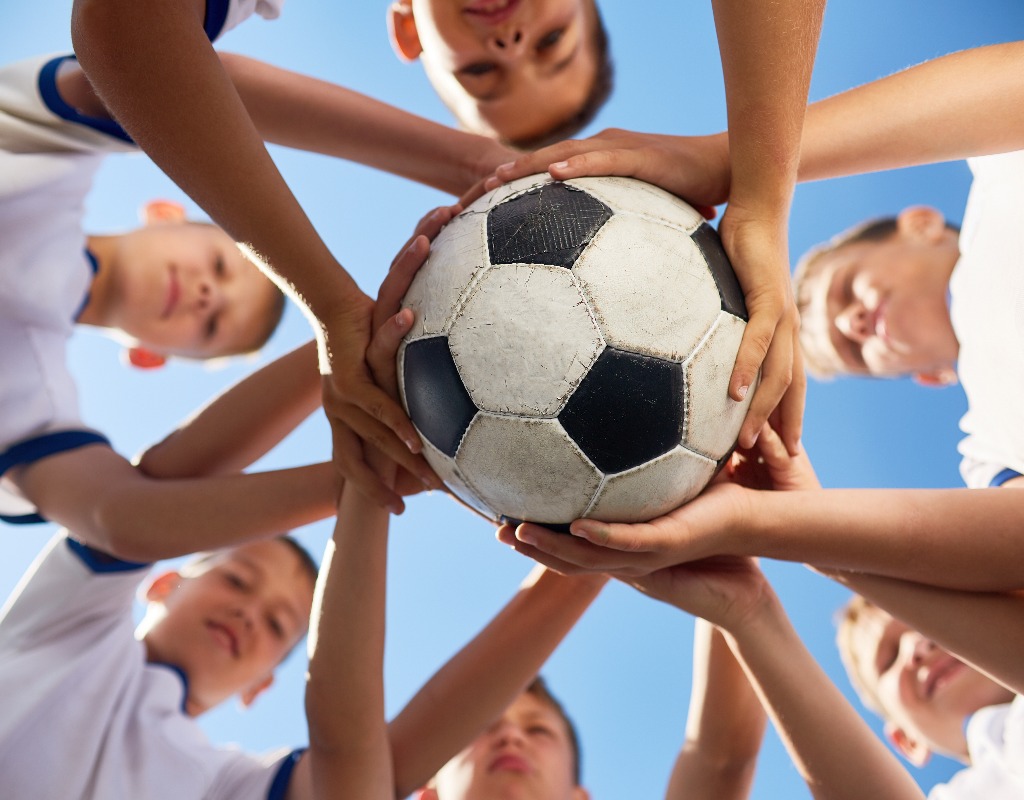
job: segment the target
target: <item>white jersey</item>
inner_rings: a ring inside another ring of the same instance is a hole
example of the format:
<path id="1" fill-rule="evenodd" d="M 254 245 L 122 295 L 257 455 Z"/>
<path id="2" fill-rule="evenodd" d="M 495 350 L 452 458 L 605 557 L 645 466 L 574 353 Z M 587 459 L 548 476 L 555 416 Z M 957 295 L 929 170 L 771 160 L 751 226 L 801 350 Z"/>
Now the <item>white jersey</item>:
<path id="1" fill-rule="evenodd" d="M 949 783 L 935 787 L 928 795 L 929 800 L 1018 800 L 1024 796 L 1024 697 L 1018 696 L 1009 704 L 984 708 L 971 717 L 966 730 L 971 766 L 956 774 Z"/>
<path id="2" fill-rule="evenodd" d="M 82 226 L 86 198 L 102 160 L 108 153 L 137 150 L 131 140 L 115 122 L 84 116 L 63 101 L 56 88 L 57 73 L 72 56 L 27 59 L 0 70 L 0 243 L 0 423 L 0 518 L 13 523 L 39 521 L 34 508 L 2 475 L 10 468 L 88 444 L 108 441 L 80 421 L 76 388 L 66 364 L 66 346 L 76 318 L 86 300 L 97 264 L 86 251 L 86 236 Z M 208 0 L 204 27 L 211 41 L 255 13 L 267 18 L 277 17 L 284 0 Z"/>
<path id="3" fill-rule="evenodd" d="M 1005 154 L 972 159 L 968 161 L 974 176 L 960 236 L 960 257 L 950 281 L 952 323 L 960 345 L 957 372 L 968 399 L 968 410 L 959 423 L 966 436 L 960 444 L 961 474 L 969 487 L 988 487 L 1024 472 L 1024 350 L 1024 215 L 1024 150 Z"/>
<path id="4" fill-rule="evenodd" d="M 133 636 L 132 600 L 147 568 L 110 559 L 58 534 L 39 557 L 0 614 L 0 697 L 4 697 L 0 725 L 0 796 L 7 798 L 59 798 L 63 800 L 250 800 L 283 798 L 299 752 L 285 750 L 260 758 L 210 744 L 196 722 L 182 711 L 187 679 L 173 667 L 146 663 L 144 645 Z"/>

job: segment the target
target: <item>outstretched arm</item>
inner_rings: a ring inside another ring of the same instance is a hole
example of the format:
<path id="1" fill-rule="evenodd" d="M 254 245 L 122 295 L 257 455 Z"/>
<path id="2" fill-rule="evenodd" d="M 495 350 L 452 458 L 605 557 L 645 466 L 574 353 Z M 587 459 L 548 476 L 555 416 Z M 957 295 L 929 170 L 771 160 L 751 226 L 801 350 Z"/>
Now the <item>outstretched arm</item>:
<path id="1" fill-rule="evenodd" d="M 877 738 L 816 663 L 795 632 L 771 586 L 751 559 L 724 557 L 688 564 L 679 564 L 630 581 L 638 590 L 718 625 L 815 798 L 819 800 L 858 800 L 869 796 L 890 800 L 923 800 L 924 795 L 909 774 L 881 740 Z"/>
<path id="2" fill-rule="evenodd" d="M 320 389 L 314 341 L 297 348 L 247 376 L 199 410 L 163 440 L 144 451 L 136 460 L 138 468 L 146 475 L 156 478 L 180 478 L 233 473 L 244 469 L 264 455 L 290 433 L 320 405 Z"/>
<path id="3" fill-rule="evenodd" d="M 631 524 L 578 520 L 571 525 L 572 536 L 557 535 L 536 526 L 522 526 L 506 543 L 564 573 L 607 572 L 626 577 L 641 575 L 666 566 L 716 555 L 759 556 L 811 564 L 821 569 L 863 572 L 947 589 L 1005 592 L 1024 588 L 1024 542 L 1018 532 L 1024 512 L 1024 493 L 1013 488 L 921 490 L 886 489 L 820 490 L 806 456 L 789 457 L 772 428 L 764 429 L 756 447 L 768 466 L 788 464 L 790 468 L 759 484 L 793 491 L 764 491 L 721 480 L 692 501 L 665 516 L 646 523 Z"/>
<path id="4" fill-rule="evenodd" d="M 684 744 L 675 763 L 665 796 L 667 800 L 741 800 L 748 797 L 766 724 L 766 716 L 754 691 L 720 631 L 702 619 L 695 621 L 693 652 L 693 681 Z"/>
<path id="5" fill-rule="evenodd" d="M 723 68 L 728 114 L 730 176 L 729 203 L 718 230 L 743 288 L 750 317 L 740 347 L 730 384 L 730 396 L 740 400 L 748 386 L 752 388 L 760 370 L 760 383 L 739 435 L 740 445 L 750 447 L 771 414 L 790 452 L 798 452 L 806 387 L 798 339 L 799 320 L 791 289 L 788 252 L 788 217 L 799 163 L 800 143 L 810 81 L 825 5 L 824 0 L 795 0 L 753 5 L 737 0 L 712 0 Z"/>
<path id="6" fill-rule="evenodd" d="M 83 68 L 102 101 L 145 152 L 217 222 L 237 240 L 249 244 L 262 255 L 281 283 L 308 313 L 319 345 L 325 410 L 332 425 L 335 459 L 341 471 L 378 502 L 400 508 L 400 497 L 381 483 L 362 458 L 362 440 L 366 440 L 412 471 L 433 481 L 432 473 L 419 456 L 419 436 L 397 402 L 372 383 L 365 362 L 373 303 L 329 252 L 280 175 L 235 88 L 202 28 L 205 6 L 201 0 L 173 3 L 141 4 L 126 0 L 75 0 L 72 21 L 73 42 Z"/>
<path id="7" fill-rule="evenodd" d="M 336 524 L 322 562 L 311 619 L 305 707 L 309 732 L 309 748 L 297 766 L 288 793 L 289 800 L 320 800 L 349 797 L 392 800 L 395 796 L 390 745 L 384 710 L 383 665 L 385 626 L 388 513 L 351 488 L 343 491 Z"/>
<path id="8" fill-rule="evenodd" d="M 426 783 L 444 764 L 475 737 L 523 691 L 606 583 L 603 576 L 570 578 L 537 568 L 526 578 L 519 591 L 496 617 L 432 677 L 390 724 L 390 734 L 394 756 L 396 796 L 403 797 Z"/>

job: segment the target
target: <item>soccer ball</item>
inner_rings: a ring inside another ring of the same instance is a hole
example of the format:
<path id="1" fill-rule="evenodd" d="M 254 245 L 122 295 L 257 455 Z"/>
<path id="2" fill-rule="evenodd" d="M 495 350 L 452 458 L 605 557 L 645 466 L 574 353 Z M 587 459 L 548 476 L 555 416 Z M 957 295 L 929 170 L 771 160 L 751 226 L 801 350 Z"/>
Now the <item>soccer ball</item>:
<path id="1" fill-rule="evenodd" d="M 747 319 L 743 295 L 717 235 L 698 212 L 674 196 L 641 181 L 616 177 L 555 180 L 537 174 L 500 187 L 476 201 L 439 234 L 403 302 L 416 318 L 397 355 L 401 400 L 424 441 L 425 458 L 456 495 L 494 521 L 532 521 L 559 529 L 580 516 L 612 521 L 642 521 L 665 513 L 697 495 L 732 452 L 753 391 L 740 403 L 728 398 L 727 385 Z"/>

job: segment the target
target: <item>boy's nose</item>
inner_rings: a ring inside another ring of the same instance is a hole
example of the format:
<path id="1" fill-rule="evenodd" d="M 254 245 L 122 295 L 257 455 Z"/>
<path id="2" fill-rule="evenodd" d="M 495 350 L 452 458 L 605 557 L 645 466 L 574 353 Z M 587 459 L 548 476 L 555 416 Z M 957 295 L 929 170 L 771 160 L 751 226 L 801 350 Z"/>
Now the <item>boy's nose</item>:
<path id="1" fill-rule="evenodd" d="M 489 38 L 488 43 L 491 50 L 502 57 L 517 58 L 525 49 L 525 37 L 520 27 L 515 26 L 497 31 Z"/>
<path id="2" fill-rule="evenodd" d="M 936 645 L 932 640 L 918 634 L 908 632 L 909 639 L 912 647 L 911 657 L 913 665 L 919 665 L 925 662 L 931 653 L 936 650 Z"/>

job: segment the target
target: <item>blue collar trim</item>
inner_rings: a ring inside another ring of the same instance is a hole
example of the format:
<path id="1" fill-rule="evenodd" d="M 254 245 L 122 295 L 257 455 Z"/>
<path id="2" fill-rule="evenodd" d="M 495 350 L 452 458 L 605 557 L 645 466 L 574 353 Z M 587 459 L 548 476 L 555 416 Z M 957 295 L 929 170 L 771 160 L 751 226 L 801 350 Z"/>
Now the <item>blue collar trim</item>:
<path id="1" fill-rule="evenodd" d="M 81 113 L 64 101 L 60 95 L 56 85 L 57 71 L 65 61 L 76 60 L 74 55 L 55 57 L 46 63 L 40 71 L 38 81 L 38 88 L 41 96 L 48 109 L 61 118 L 74 123 L 80 124 L 129 144 L 135 144 L 131 138 L 118 123 L 113 120 L 88 116 Z"/>
<path id="2" fill-rule="evenodd" d="M 1011 479 L 1021 476 L 1021 473 L 1015 470 L 1008 468 L 1001 471 L 991 479 L 989 486 L 992 487 L 997 487 L 1001 486 Z"/>

